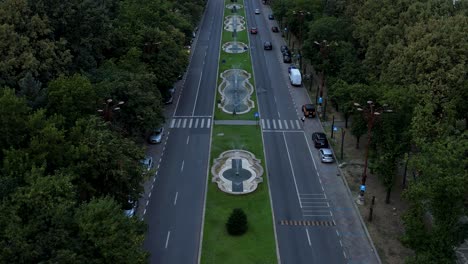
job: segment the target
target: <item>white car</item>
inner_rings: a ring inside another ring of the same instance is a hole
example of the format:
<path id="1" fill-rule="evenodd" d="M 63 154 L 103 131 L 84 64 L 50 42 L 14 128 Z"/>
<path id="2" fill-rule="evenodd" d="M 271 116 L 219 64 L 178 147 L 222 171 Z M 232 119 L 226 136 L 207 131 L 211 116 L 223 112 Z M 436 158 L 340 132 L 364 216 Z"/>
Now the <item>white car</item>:
<path id="1" fill-rule="evenodd" d="M 331 149 L 327 148 L 322 148 L 319 150 L 321 162 L 324 163 L 330 163 L 334 162 L 334 158 Z"/>
<path id="2" fill-rule="evenodd" d="M 160 128 L 154 130 L 152 134 L 150 135 L 149 139 L 149 143 L 152 144 L 157 144 L 161 143 L 163 135 L 164 135 L 164 127 L 160 127 Z"/>
<path id="3" fill-rule="evenodd" d="M 255 9 L 255 14 L 260 14 L 260 9 Z"/>

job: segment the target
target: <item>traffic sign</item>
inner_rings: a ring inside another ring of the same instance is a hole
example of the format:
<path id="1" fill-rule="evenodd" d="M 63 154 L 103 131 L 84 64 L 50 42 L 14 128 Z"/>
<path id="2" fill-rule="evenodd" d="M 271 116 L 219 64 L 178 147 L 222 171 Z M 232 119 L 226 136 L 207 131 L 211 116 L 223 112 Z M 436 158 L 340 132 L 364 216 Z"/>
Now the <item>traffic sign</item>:
<path id="1" fill-rule="evenodd" d="M 259 118 L 259 113 L 257 112 L 255 112 L 254 115 L 255 118 Z"/>
<path id="2" fill-rule="evenodd" d="M 333 129 L 334 131 L 338 131 L 338 127 L 334 126 Z"/>
<path id="3" fill-rule="evenodd" d="M 361 185 L 360 187 L 360 191 L 364 191 L 363 192 L 366 190 L 366 186 L 365 185 Z"/>

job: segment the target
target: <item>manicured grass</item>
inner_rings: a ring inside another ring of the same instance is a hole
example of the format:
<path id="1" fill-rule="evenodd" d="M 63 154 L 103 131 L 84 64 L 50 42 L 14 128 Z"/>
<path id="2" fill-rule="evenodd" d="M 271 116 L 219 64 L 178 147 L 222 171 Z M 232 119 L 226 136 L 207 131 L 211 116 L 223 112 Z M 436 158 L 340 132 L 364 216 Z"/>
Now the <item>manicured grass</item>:
<path id="1" fill-rule="evenodd" d="M 219 65 L 219 74 L 230 69 L 242 69 L 253 75 L 249 80 L 252 85 L 255 85 L 250 56 L 250 49 L 246 52 L 234 54 L 227 53 L 221 50 Z M 218 120 L 255 120 L 254 113 L 259 111 L 258 110 L 257 100 L 255 90 L 251 96 L 251 100 L 254 101 L 255 107 L 245 114 L 235 116 L 224 112 L 216 106 L 215 109 L 214 118 Z M 237 40 L 246 44 L 249 45 L 248 36 L 248 29 L 237 32 Z M 222 44 L 233 40 L 232 32 L 223 30 L 222 37 Z M 237 14 L 246 18 L 244 7 L 238 10 Z M 224 17 L 228 16 L 233 14 L 230 9 L 225 8 Z M 216 102 L 221 101 L 221 96 L 217 91 L 216 96 Z M 218 86 L 223 81 L 218 75 Z M 225 4 L 232 3 L 229 1 L 225 1 Z M 243 4 L 243 1 L 238 1 L 239 4 Z"/>
<path id="2" fill-rule="evenodd" d="M 207 264 L 270 263 L 276 263 L 276 251 L 273 226 L 266 174 L 266 169 L 263 177 L 264 181 L 255 192 L 247 195 L 238 196 L 230 195 L 220 191 L 215 183 L 211 182 L 212 177 L 211 172 L 208 181 L 206 208 L 204 227 L 203 243 L 201 263 Z M 213 129 L 210 165 L 223 151 L 234 149 L 243 149 L 252 152 L 262 163 L 265 169 L 261 132 L 257 126 L 227 126 L 215 125 Z M 238 237 L 228 235 L 225 224 L 233 208 L 242 208 L 247 214 L 249 227 L 247 233 Z"/>

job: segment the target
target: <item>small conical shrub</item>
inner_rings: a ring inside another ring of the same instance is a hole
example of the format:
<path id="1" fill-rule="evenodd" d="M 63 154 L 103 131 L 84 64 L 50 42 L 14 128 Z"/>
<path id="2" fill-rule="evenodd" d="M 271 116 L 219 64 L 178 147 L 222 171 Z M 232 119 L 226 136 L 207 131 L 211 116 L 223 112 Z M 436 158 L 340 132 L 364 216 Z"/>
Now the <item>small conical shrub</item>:
<path id="1" fill-rule="evenodd" d="M 248 228 L 247 217 L 245 213 L 242 209 L 236 208 L 235 210 L 234 208 L 226 224 L 226 226 L 227 230 L 230 235 L 238 236 L 244 234 L 247 230 Z"/>

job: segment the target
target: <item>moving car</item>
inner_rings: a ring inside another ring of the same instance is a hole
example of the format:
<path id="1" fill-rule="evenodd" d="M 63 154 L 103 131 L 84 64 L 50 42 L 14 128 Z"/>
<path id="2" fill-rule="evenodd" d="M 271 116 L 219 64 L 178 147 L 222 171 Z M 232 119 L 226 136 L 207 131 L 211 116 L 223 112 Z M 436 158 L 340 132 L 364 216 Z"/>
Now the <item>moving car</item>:
<path id="1" fill-rule="evenodd" d="M 273 14 L 269 14 L 268 16 L 269 20 L 274 20 L 274 18 Z"/>
<path id="2" fill-rule="evenodd" d="M 255 14 L 260 14 L 260 9 L 255 9 Z"/>
<path id="3" fill-rule="evenodd" d="M 272 50 L 272 43 L 268 41 L 265 41 L 264 44 L 264 50 Z"/>
<path id="4" fill-rule="evenodd" d="M 291 61 L 292 61 L 290 56 L 288 54 L 284 53 L 283 54 L 283 62 L 286 63 L 291 63 Z"/>
<path id="5" fill-rule="evenodd" d="M 290 83 L 294 86 L 301 86 L 302 84 L 302 79 L 300 71 L 297 69 L 291 69 L 289 75 Z"/>
<path id="6" fill-rule="evenodd" d="M 252 34 L 257 34 L 258 32 L 257 28 L 255 27 L 251 27 L 250 32 Z"/>
<path id="7" fill-rule="evenodd" d="M 330 163 L 334 162 L 334 158 L 331 149 L 327 148 L 322 148 L 319 150 L 320 158 L 322 163 Z"/>
<path id="8" fill-rule="evenodd" d="M 328 142 L 325 134 L 321 132 L 316 132 L 312 134 L 312 139 L 314 143 L 315 148 L 328 148 Z"/>
<path id="9" fill-rule="evenodd" d="M 276 32 L 275 33 L 279 32 L 279 28 L 275 26 L 272 27 L 272 32 Z"/>
<path id="10" fill-rule="evenodd" d="M 316 115 L 316 110 L 314 105 L 312 104 L 304 104 L 302 107 L 302 111 L 305 117 L 315 117 Z"/>
<path id="11" fill-rule="evenodd" d="M 154 144 L 158 144 L 162 142 L 162 138 L 164 134 L 164 127 L 161 127 L 153 131 L 149 138 L 149 143 Z"/>

